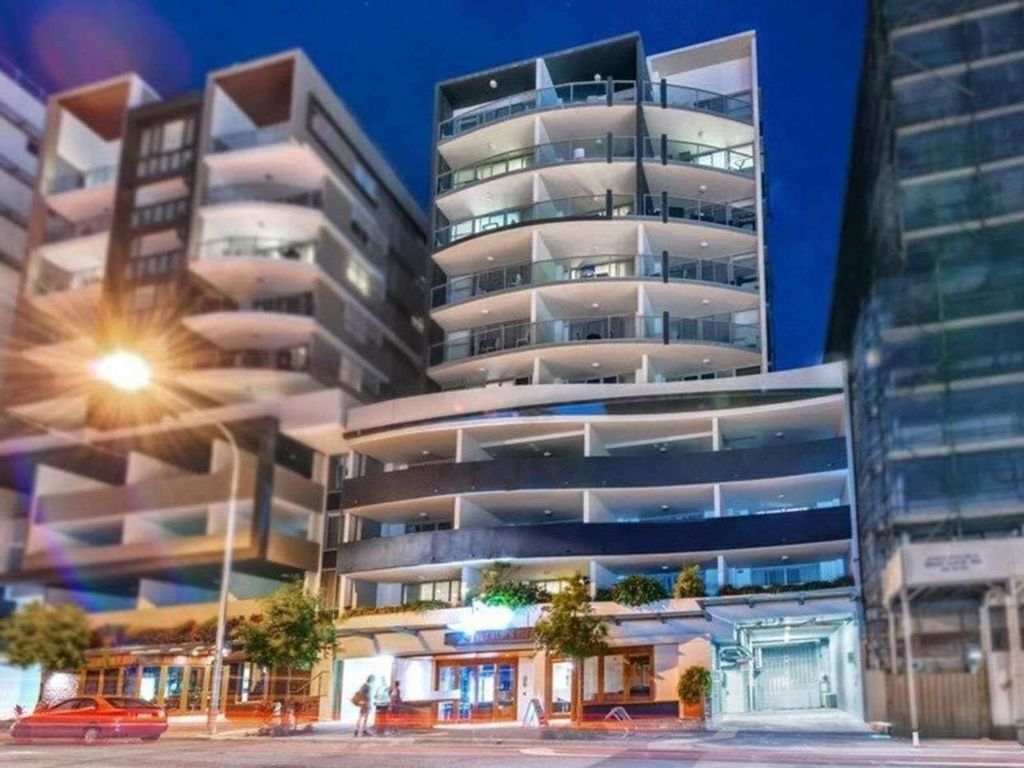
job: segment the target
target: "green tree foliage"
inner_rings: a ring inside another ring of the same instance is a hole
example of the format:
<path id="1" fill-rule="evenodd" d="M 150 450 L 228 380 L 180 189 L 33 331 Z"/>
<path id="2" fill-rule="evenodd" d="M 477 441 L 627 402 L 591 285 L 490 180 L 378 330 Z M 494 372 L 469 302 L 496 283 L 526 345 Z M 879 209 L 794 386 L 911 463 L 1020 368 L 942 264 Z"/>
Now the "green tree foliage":
<path id="1" fill-rule="evenodd" d="M 239 644 L 253 663 L 265 669 L 288 668 L 309 669 L 325 651 L 333 647 L 335 642 L 332 618 L 322 610 L 318 599 L 305 591 L 301 583 L 292 581 L 261 600 L 261 613 L 240 621 L 231 633 L 232 639 Z"/>
<path id="2" fill-rule="evenodd" d="M 498 562 L 483 570 L 479 591 L 477 597 L 486 605 L 506 607 L 516 609 L 550 601 L 552 597 L 548 591 L 537 585 L 522 581 L 517 576 L 517 570 L 507 563 Z"/>
<path id="3" fill-rule="evenodd" d="M 706 593 L 700 567 L 697 563 L 682 568 L 675 583 L 674 594 L 675 598 L 689 598 L 704 597 Z"/>
<path id="4" fill-rule="evenodd" d="M 581 670 L 584 657 L 603 655 L 608 649 L 606 640 L 608 629 L 604 619 L 594 615 L 590 600 L 588 580 L 581 575 L 576 575 L 554 596 L 541 617 L 534 626 L 534 640 L 552 656 L 572 659 L 574 670 L 573 677 L 575 689 L 573 719 L 576 723 L 581 720 L 582 680 Z"/>
<path id="5" fill-rule="evenodd" d="M 654 578 L 641 574 L 632 574 L 614 585 L 610 591 L 610 596 L 613 601 L 624 606 L 636 607 L 667 599 L 669 595 L 664 586 Z"/>
<path id="6" fill-rule="evenodd" d="M 10 664 L 19 667 L 26 667 L 39 664 L 46 673 L 78 671 L 85 665 L 85 652 L 90 646 L 91 634 L 86 613 L 76 606 L 69 604 L 48 604 L 36 602 L 22 606 L 10 617 L 0 624 L 0 645 Z"/>
<path id="7" fill-rule="evenodd" d="M 711 690 L 712 682 L 711 673 L 705 666 L 691 666 L 680 676 L 677 686 L 677 692 L 681 701 L 691 705 L 704 701 Z"/>

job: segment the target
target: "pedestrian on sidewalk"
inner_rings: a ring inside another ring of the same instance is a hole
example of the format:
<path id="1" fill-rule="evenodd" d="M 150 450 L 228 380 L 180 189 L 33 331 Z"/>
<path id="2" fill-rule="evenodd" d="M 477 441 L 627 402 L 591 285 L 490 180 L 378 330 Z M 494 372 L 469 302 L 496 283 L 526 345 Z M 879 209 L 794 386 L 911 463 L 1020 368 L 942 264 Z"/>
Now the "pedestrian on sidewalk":
<path id="1" fill-rule="evenodd" d="M 357 718 L 355 729 L 354 736 L 359 736 L 361 731 L 363 736 L 369 736 L 371 735 L 368 729 L 368 722 L 370 710 L 373 703 L 373 697 L 375 677 L 371 674 L 365 682 L 356 692 L 351 699 L 351 703 L 359 708 L 359 714 Z"/>

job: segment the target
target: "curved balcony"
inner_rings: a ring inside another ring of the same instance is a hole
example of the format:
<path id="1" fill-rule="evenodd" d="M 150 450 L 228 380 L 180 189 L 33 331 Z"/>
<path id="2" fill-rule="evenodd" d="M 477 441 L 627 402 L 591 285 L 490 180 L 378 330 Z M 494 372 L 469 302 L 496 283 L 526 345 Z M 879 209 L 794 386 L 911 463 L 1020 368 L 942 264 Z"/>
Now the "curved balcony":
<path id="1" fill-rule="evenodd" d="M 684 463 L 674 456 L 648 456 L 509 458 L 470 462 L 425 464 L 391 472 L 346 479 L 342 487 L 342 507 L 346 509 L 431 497 L 488 492 L 493 491 L 622 488 L 658 488 L 798 476 L 844 469 L 847 465 L 846 441 L 843 436 L 788 444 L 771 444 L 749 448 L 688 453 Z M 744 526 L 757 519 L 775 520 L 775 514 L 729 518 Z M 675 523 L 684 529 L 689 526 Z"/>
<path id="2" fill-rule="evenodd" d="M 313 241 L 252 237 L 225 237 L 204 241 L 199 245 L 196 256 L 189 264 L 189 269 L 228 295 L 235 297 L 265 293 L 268 284 L 281 292 L 298 293 L 311 290 L 317 278 L 317 243 Z"/>
<path id="3" fill-rule="evenodd" d="M 527 147 L 491 156 L 469 165 L 439 174 L 435 192 L 440 196 L 486 181 L 522 171 L 578 162 L 607 162 L 636 159 L 638 144 L 643 160 L 655 160 L 668 164 L 682 164 L 723 171 L 753 178 L 754 172 L 754 159 L 750 152 L 739 149 L 718 147 L 691 142 L 646 137 L 639 140 L 632 136 L 600 137 L 578 138 Z"/>
<path id="4" fill-rule="evenodd" d="M 479 105 L 441 122 L 438 127 L 438 142 L 440 143 L 487 125 L 530 113 L 568 107 L 595 106 L 609 106 L 615 104 L 636 104 L 636 82 L 621 80 L 574 82 L 524 92 Z"/>
<path id="5" fill-rule="evenodd" d="M 227 237 L 202 242 L 199 249 L 199 259 L 210 259 L 251 258 L 290 261 L 311 264 L 315 262 L 316 243 L 311 241 L 294 241 L 277 238 L 243 237 Z"/>
<path id="6" fill-rule="evenodd" d="M 657 316 L 642 316 L 630 315 L 564 319 L 539 322 L 504 323 L 472 329 L 465 337 L 432 345 L 430 352 L 430 365 L 435 366 L 487 355 L 533 347 L 575 344 L 622 342 L 646 342 L 656 344 L 690 343 L 730 347 L 751 352 L 759 351 L 760 338 L 757 326 L 736 323 L 713 316 L 700 318 L 674 318 L 665 313 Z"/>
<path id="7" fill-rule="evenodd" d="M 745 518 L 725 517 L 690 523 L 584 523 L 578 522 L 433 531 L 357 541 L 341 545 L 338 560 L 340 572 L 350 573 L 432 564 L 533 558 L 622 556 L 664 554 L 692 554 L 771 547 L 793 547 L 845 541 L 851 537 L 849 506 L 776 513 Z"/>
<path id="8" fill-rule="evenodd" d="M 294 347 L 308 342 L 315 330 L 315 306 L 313 293 L 308 290 L 298 293 L 262 298 L 243 303 L 224 297 L 208 297 L 198 303 L 182 321 L 188 329 L 221 348 L 231 348 L 252 343 L 254 338 L 273 340 L 275 345 Z M 266 364 L 255 366 L 265 368 Z"/>
<path id="9" fill-rule="evenodd" d="M 532 168 L 538 168 L 567 163 L 595 161 L 606 162 L 636 159 L 636 138 L 629 136 L 625 137 L 613 136 L 610 143 L 606 137 L 579 138 L 536 145 L 491 156 L 470 165 L 440 174 L 437 180 L 437 194 L 441 195 L 485 181 Z"/>
<path id="10" fill-rule="evenodd" d="M 258 128 L 213 136 L 209 152 L 214 153 L 226 152 L 265 146 L 285 142 L 290 138 L 292 131 L 292 125 L 290 121 Z"/>
<path id="11" fill-rule="evenodd" d="M 257 369 L 290 372 L 308 372 L 310 368 L 310 351 L 307 345 L 274 349 L 241 349 L 212 351 L 199 356 L 193 363 L 195 369 Z"/>
<path id="12" fill-rule="evenodd" d="M 434 239 L 435 250 L 439 250 L 469 238 L 527 224 L 563 220 L 603 218 L 607 219 L 639 216 L 660 219 L 664 222 L 683 221 L 714 225 L 751 232 L 757 231 L 756 211 L 747 203 L 720 202 L 666 195 L 644 195 L 638 200 L 633 195 L 605 194 L 547 200 L 497 211 L 454 222 L 437 230 Z"/>
<path id="13" fill-rule="evenodd" d="M 113 183 L 117 175 L 118 165 L 101 166 L 81 171 L 77 170 L 61 173 L 48 179 L 44 186 L 46 194 L 57 194 L 74 190 L 96 187 Z"/>
<path id="14" fill-rule="evenodd" d="M 691 87 L 660 82 L 660 83 L 643 83 L 642 96 L 644 104 L 677 109 L 683 109 L 711 113 L 741 122 L 752 123 L 753 117 L 753 98 L 752 91 L 745 91 L 726 95 Z"/>
<path id="15" fill-rule="evenodd" d="M 320 190 L 301 189 L 273 183 L 242 183 L 212 187 L 207 190 L 204 200 L 204 204 L 263 202 L 298 206 L 316 209 L 323 209 L 323 196 Z"/>
<path id="16" fill-rule="evenodd" d="M 665 282 L 684 281 L 703 282 L 755 293 L 758 280 L 756 267 L 724 261 L 648 254 L 599 254 L 520 263 L 456 277 L 432 290 L 432 305 L 435 309 L 503 291 L 561 282 L 614 279 L 657 279 Z M 752 253 L 739 256 L 756 256 Z"/>

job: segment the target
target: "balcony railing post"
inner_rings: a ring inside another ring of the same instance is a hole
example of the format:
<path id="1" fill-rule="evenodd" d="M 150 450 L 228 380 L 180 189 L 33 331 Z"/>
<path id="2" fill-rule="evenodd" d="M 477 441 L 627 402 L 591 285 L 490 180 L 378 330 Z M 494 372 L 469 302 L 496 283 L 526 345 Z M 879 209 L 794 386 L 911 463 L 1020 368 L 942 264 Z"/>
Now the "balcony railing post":
<path id="1" fill-rule="evenodd" d="M 668 157 L 667 138 L 667 134 L 661 134 L 660 141 L 660 145 L 661 165 L 667 165 Z"/>
<path id="2" fill-rule="evenodd" d="M 614 81 L 610 78 L 606 78 L 605 82 L 606 86 L 606 102 L 608 106 L 612 106 L 613 102 L 614 90 Z"/>
<path id="3" fill-rule="evenodd" d="M 661 256 L 661 267 L 662 283 L 669 283 L 668 256 L 668 251 L 663 249 Z"/>
<path id="4" fill-rule="evenodd" d="M 664 345 L 668 345 L 670 341 L 669 327 L 670 323 L 668 311 L 662 311 L 662 340 Z"/>
<path id="5" fill-rule="evenodd" d="M 663 224 L 668 222 L 668 194 L 666 190 L 661 193 L 661 216 Z"/>
<path id="6" fill-rule="evenodd" d="M 665 78 L 661 78 L 660 83 L 660 105 L 663 109 L 667 107 L 667 81 Z"/>
<path id="7" fill-rule="evenodd" d="M 605 214 L 606 218 L 612 218 L 613 214 L 613 195 L 612 190 L 608 189 L 605 194 Z"/>
<path id="8" fill-rule="evenodd" d="M 613 160 L 613 135 L 611 132 L 607 132 L 605 140 L 606 140 L 606 161 L 610 164 Z"/>

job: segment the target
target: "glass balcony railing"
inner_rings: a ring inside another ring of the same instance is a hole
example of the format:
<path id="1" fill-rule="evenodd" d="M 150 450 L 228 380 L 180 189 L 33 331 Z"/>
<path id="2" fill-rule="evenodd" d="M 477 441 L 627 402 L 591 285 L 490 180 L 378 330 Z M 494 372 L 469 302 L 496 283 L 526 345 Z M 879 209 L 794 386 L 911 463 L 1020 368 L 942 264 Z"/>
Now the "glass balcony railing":
<path id="1" fill-rule="evenodd" d="M 316 250 L 316 243 L 309 241 L 295 241 L 273 238 L 245 237 L 228 237 L 203 242 L 199 249 L 199 259 L 239 258 L 256 258 L 277 259 L 311 264 L 315 262 Z"/>
<path id="2" fill-rule="evenodd" d="M 239 202 L 269 202 L 321 209 L 323 202 L 322 192 L 318 190 L 309 190 L 270 183 L 242 183 L 208 188 L 204 202 L 208 204 Z"/>
<path id="3" fill-rule="evenodd" d="M 479 327 L 466 332 L 464 336 L 433 345 L 430 352 L 430 365 L 437 365 L 494 353 L 544 345 L 615 341 L 651 341 L 664 344 L 667 335 L 669 343 L 694 342 L 726 345 L 748 350 L 758 350 L 759 333 L 756 325 L 741 325 L 716 316 L 697 318 L 674 318 L 663 315 L 646 316 L 625 315 L 561 319 L 533 323 L 517 322 Z"/>
<path id="4" fill-rule="evenodd" d="M 456 277 L 433 289 L 431 305 L 435 308 L 464 301 L 495 292 L 548 283 L 609 278 L 662 278 L 665 274 L 669 280 L 710 282 L 755 291 L 757 282 L 757 266 L 728 261 L 668 256 L 664 262 L 661 255 L 645 254 L 600 254 L 520 263 Z"/>
<path id="5" fill-rule="evenodd" d="M 211 153 L 216 153 L 269 145 L 284 142 L 291 136 L 291 122 L 284 122 L 259 128 L 242 131 L 228 133 L 213 137 L 210 150 Z"/>
<path id="6" fill-rule="evenodd" d="M 435 247 L 444 247 L 467 237 L 530 222 L 566 218 L 610 218 L 633 215 L 635 210 L 635 198 L 631 195 L 611 195 L 610 204 L 606 195 L 592 195 L 544 201 L 502 210 L 454 223 L 435 232 Z"/>
<path id="7" fill-rule="evenodd" d="M 514 172 L 536 167 L 542 167 L 573 162 L 621 160 L 635 159 L 636 155 L 636 139 L 630 136 L 618 137 L 612 136 L 610 144 L 607 137 L 579 138 L 543 144 L 516 150 L 489 157 L 472 165 L 444 173 L 438 177 L 437 192 L 441 194 Z"/>
<path id="8" fill-rule="evenodd" d="M 439 124 L 439 141 L 447 140 L 485 125 L 535 111 L 587 105 L 631 104 L 636 102 L 636 81 L 615 80 L 611 81 L 588 81 L 568 83 L 517 94 L 480 105 L 444 121 Z"/>
<path id="9" fill-rule="evenodd" d="M 58 219 L 52 219 L 47 223 L 45 241 L 50 242 L 57 242 L 80 237 L 84 237 L 108 231 L 112 223 L 112 212 L 108 211 L 79 221 L 73 221 Z"/>
<path id="10" fill-rule="evenodd" d="M 200 356 L 196 362 L 195 368 L 239 368 L 262 369 L 298 372 L 304 372 L 310 370 L 310 357 L 308 345 L 269 350 L 244 349 L 240 350 L 215 350 Z"/>
<path id="11" fill-rule="evenodd" d="M 756 231 L 756 212 L 748 203 L 736 204 L 728 202 L 713 202 L 704 200 L 671 196 L 644 195 L 642 208 L 644 216 L 659 216 L 666 220 L 677 220 L 696 221 L 752 231 Z"/>
<path id="12" fill-rule="evenodd" d="M 43 296 L 86 287 L 102 283 L 105 275 L 105 267 L 101 266 L 75 271 L 65 271 L 44 261 L 37 277 L 33 284 L 32 293 L 37 296 Z"/>
<path id="13" fill-rule="evenodd" d="M 47 193 L 52 194 L 99 186 L 113 182 L 116 178 L 118 170 L 117 164 L 93 168 L 83 171 L 74 171 L 60 174 L 50 178 L 46 184 Z"/>
<path id="14" fill-rule="evenodd" d="M 469 237 L 527 223 L 576 218 L 613 218 L 634 216 L 659 217 L 666 221 L 673 220 L 697 221 L 756 232 L 756 213 L 749 203 L 715 202 L 698 199 L 656 195 L 643 195 L 639 207 L 633 195 L 594 195 L 548 200 L 501 210 L 452 223 L 437 230 L 434 237 L 434 248 L 441 249 Z"/>
<path id="15" fill-rule="evenodd" d="M 205 314 L 217 312 L 232 311 L 262 312 L 303 316 L 313 316 L 315 309 L 313 293 L 308 291 L 293 294 L 255 299 L 247 304 L 241 304 L 225 296 L 221 297 L 209 297 L 198 302 L 195 307 L 195 314 Z"/>
<path id="16" fill-rule="evenodd" d="M 687 86 L 664 83 L 645 83 L 643 87 L 643 103 L 669 108 L 686 109 L 709 112 L 748 123 L 752 122 L 753 117 L 752 100 L 752 91 L 746 91 L 725 95 Z"/>
<path id="17" fill-rule="evenodd" d="M 674 163 L 696 165 L 730 172 L 754 178 L 754 163 L 751 145 L 734 148 L 722 148 L 690 142 L 671 140 L 666 140 L 663 147 L 660 138 L 651 137 L 643 139 L 642 150 L 644 159 L 648 159 Z"/>

